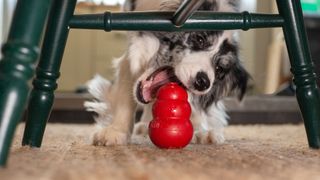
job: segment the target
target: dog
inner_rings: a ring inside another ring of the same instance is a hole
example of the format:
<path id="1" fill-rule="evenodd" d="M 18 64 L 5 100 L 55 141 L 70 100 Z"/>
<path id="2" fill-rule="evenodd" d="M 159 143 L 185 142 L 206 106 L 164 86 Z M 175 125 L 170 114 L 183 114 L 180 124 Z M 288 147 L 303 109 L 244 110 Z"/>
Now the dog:
<path id="1" fill-rule="evenodd" d="M 227 123 L 228 116 L 225 111 L 222 99 L 227 96 L 237 96 L 241 101 L 246 91 L 249 75 L 239 59 L 239 52 L 236 31 L 226 31 L 173 32 L 128 32 L 129 43 L 127 50 L 122 56 L 114 61 L 115 73 L 115 79 L 112 83 L 98 75 L 88 83 L 88 91 L 95 97 L 95 101 L 84 103 L 87 110 L 97 113 L 95 118 L 98 123 L 104 125 L 93 136 L 93 144 L 102 146 L 115 145 L 124 145 L 130 142 L 131 133 L 144 135 L 148 133 L 148 124 L 152 117 L 151 111 L 156 92 L 163 84 L 175 81 L 187 89 L 192 111 L 191 119 L 194 129 L 193 142 L 203 144 L 219 144 L 225 141 L 223 130 Z M 183 0 L 131 0 L 131 3 L 127 4 L 127 9 L 138 11 L 152 10 L 165 11 L 175 11 L 181 4 Z M 206 0 L 198 10 L 229 12 L 236 12 L 237 0 Z M 143 113 L 140 121 L 134 125 L 134 115 L 138 106 L 143 106 Z"/>

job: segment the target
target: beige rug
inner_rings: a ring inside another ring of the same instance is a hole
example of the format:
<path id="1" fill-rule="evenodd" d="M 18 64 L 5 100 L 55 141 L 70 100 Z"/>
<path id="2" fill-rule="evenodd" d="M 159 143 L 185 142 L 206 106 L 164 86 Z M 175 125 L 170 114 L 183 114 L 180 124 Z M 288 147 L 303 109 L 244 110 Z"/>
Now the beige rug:
<path id="1" fill-rule="evenodd" d="M 307 147 L 304 129 L 303 125 L 251 126 L 231 126 L 226 129 L 227 142 L 223 145 L 216 146 L 212 145 L 190 145 L 186 148 L 181 150 L 164 150 L 158 149 L 151 144 L 147 138 L 134 138 L 133 144 L 126 146 L 102 147 L 94 147 L 89 144 L 89 137 L 93 130 L 93 126 L 85 125 L 74 125 L 48 124 L 42 149 L 32 149 L 20 146 L 21 135 L 23 131 L 23 125 L 19 126 L 7 168 L 0 170 L 0 180 L 34 180 L 38 179 L 67 180 L 126 179 L 146 180 L 151 179 L 167 180 L 190 179 L 196 180 L 201 179 L 217 179 L 222 180 L 233 179 L 240 180 L 263 179 L 292 179 L 303 180 L 320 179 L 320 151 L 312 150 Z"/>

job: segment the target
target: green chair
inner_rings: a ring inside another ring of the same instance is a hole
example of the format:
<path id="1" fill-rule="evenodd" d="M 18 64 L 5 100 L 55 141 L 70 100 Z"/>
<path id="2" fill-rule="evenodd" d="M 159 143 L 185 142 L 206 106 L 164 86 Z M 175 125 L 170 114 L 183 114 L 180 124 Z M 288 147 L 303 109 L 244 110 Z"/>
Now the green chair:
<path id="1" fill-rule="evenodd" d="M 56 81 L 60 75 L 59 70 L 68 34 L 69 28 L 101 29 L 106 31 L 119 30 L 135 31 L 140 30 L 149 31 L 190 31 L 239 29 L 246 30 L 253 28 L 282 27 L 284 33 L 296 86 L 296 95 L 304 122 L 310 148 L 320 148 L 320 94 L 316 82 L 316 77 L 310 55 L 304 26 L 300 0 L 277 0 L 279 14 L 251 14 L 247 12 L 235 13 L 194 12 L 204 0 L 186 0 L 176 12 L 153 12 L 107 13 L 94 15 L 73 15 L 77 0 L 18 0 L 17 5 L 8 39 L 2 48 L 3 57 L 0 62 L 0 167 L 5 165 L 15 129 L 23 114 L 27 104 L 27 120 L 22 145 L 28 145 L 34 147 L 40 147 L 46 123 L 50 113 L 54 99 L 54 91 L 57 87 Z M 46 30 L 42 47 L 40 49 L 40 39 L 46 24 Z M 33 80 L 33 89 L 30 94 L 29 82 L 35 73 L 36 75 Z M 40 54 L 39 64 L 37 61 Z"/>

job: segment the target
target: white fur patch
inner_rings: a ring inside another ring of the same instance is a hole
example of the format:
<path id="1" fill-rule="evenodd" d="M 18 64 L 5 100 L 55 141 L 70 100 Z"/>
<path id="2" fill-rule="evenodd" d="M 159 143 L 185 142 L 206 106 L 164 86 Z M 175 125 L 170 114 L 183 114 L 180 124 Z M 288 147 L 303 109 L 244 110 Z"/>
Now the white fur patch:
<path id="1" fill-rule="evenodd" d="M 106 100 L 107 99 L 105 95 L 111 85 L 111 83 L 110 82 L 99 75 L 96 75 L 93 79 L 87 82 L 87 87 L 89 92 L 93 97 L 97 99 L 98 100 L 90 101 L 85 101 L 84 103 L 84 107 L 85 107 L 87 111 L 89 111 L 97 113 L 98 114 L 94 118 L 98 125 L 105 126 L 109 125 L 110 124 L 112 120 L 112 116 L 109 112 L 109 108 L 110 106 Z"/>
<path id="2" fill-rule="evenodd" d="M 111 83 L 106 79 L 105 79 L 101 76 L 97 74 L 97 75 L 93 76 L 95 77 L 86 83 L 86 84 L 88 88 L 89 93 L 93 95 L 96 99 L 102 100 L 106 99 L 106 90 L 110 87 Z"/>
<path id="3" fill-rule="evenodd" d="M 132 74 L 136 74 L 138 73 L 149 64 L 150 59 L 151 60 L 158 50 L 160 46 L 159 40 L 155 37 L 152 35 L 148 35 L 144 34 L 140 36 L 136 34 L 134 35 L 136 36 L 132 36 L 130 42 L 132 43 L 129 47 L 129 56 L 128 54 L 130 61 L 130 69 Z"/>
<path id="4" fill-rule="evenodd" d="M 194 107 L 192 107 L 192 116 L 191 120 L 193 124 L 195 133 L 195 137 L 193 138 L 193 142 L 196 143 L 206 144 L 209 143 L 215 143 L 219 144 L 224 142 L 225 141 L 223 133 L 224 128 L 228 123 L 227 124 L 228 115 L 226 114 L 224 105 L 220 100 L 218 103 L 214 104 L 210 107 L 206 113 Z"/>
<path id="5" fill-rule="evenodd" d="M 212 84 L 214 81 L 215 74 L 214 73 L 210 57 L 210 52 L 196 52 L 185 55 L 185 56 L 180 63 L 176 65 L 175 72 L 176 75 L 182 83 L 190 90 L 192 90 L 192 88 L 188 88 L 193 86 L 192 83 L 193 78 L 195 78 L 198 72 L 204 72 L 208 75 L 210 82 L 210 87 L 205 91 L 199 92 L 194 90 L 194 92 L 192 93 L 199 94 L 204 94 L 208 92 L 211 88 Z"/>

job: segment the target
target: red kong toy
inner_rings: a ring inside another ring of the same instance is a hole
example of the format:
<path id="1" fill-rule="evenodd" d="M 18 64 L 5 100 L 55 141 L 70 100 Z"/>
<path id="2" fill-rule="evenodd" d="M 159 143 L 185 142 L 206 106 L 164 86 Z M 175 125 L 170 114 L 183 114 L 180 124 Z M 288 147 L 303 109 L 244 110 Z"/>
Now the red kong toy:
<path id="1" fill-rule="evenodd" d="M 152 112 L 154 117 L 149 126 L 149 135 L 151 140 L 154 144 L 160 148 L 182 148 L 186 146 L 191 141 L 193 134 L 193 129 L 192 125 L 190 121 L 191 109 L 190 105 L 188 102 L 188 95 L 186 91 L 176 83 L 171 82 L 163 86 L 158 90 L 157 94 L 157 98 L 153 106 Z"/>

